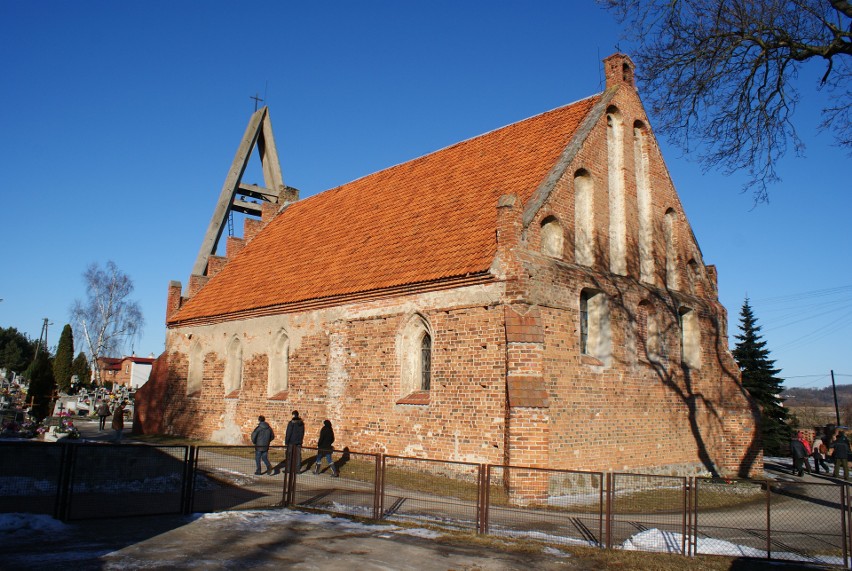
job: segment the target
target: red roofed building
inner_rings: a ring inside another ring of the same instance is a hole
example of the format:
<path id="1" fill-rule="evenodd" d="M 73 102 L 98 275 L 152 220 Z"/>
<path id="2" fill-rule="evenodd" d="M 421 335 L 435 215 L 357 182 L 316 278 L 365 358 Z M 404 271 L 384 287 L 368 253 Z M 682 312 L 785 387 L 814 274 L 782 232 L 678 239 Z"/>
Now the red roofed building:
<path id="1" fill-rule="evenodd" d="M 228 238 L 227 257 L 210 256 L 182 295 L 179 282 L 169 288 L 166 351 L 156 364 L 152 380 L 136 397 L 143 429 L 243 444 L 261 413 L 281 435 L 293 409 L 301 411 L 309 435 L 317 434 L 325 418 L 334 422 L 338 446 L 360 451 L 485 463 L 688 475 L 699 473 L 752 474 L 763 469 L 756 410 L 746 393 L 727 345 L 727 314 L 718 301 L 715 266 L 705 265 L 633 84 L 633 63 L 620 53 L 606 58 L 606 91 L 301 200 L 263 206 L 261 221 L 247 221 L 243 239 Z"/>
<path id="2" fill-rule="evenodd" d="M 102 382 L 110 382 L 117 386 L 123 386 L 129 388 L 137 389 L 147 382 L 153 364 L 155 360 L 153 356 L 148 358 L 132 355 L 119 358 L 108 358 L 102 357 L 97 360 L 100 370 L 100 377 Z"/>

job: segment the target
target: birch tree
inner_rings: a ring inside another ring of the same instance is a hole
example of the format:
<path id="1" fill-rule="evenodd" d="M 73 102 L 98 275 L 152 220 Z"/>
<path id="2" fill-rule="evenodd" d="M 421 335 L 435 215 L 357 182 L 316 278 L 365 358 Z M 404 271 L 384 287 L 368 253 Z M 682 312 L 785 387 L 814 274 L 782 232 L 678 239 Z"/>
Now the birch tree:
<path id="1" fill-rule="evenodd" d="M 93 370 L 93 380 L 96 385 L 102 385 L 98 360 L 104 357 L 118 356 L 128 342 L 139 334 L 144 324 L 144 320 L 139 303 L 130 299 L 134 287 L 131 279 L 118 268 L 114 262 L 108 261 L 104 269 L 96 263 L 91 264 L 82 275 L 86 288 L 86 300 L 75 300 L 71 310 L 71 318 L 75 331 L 75 336 L 83 342 Z"/>

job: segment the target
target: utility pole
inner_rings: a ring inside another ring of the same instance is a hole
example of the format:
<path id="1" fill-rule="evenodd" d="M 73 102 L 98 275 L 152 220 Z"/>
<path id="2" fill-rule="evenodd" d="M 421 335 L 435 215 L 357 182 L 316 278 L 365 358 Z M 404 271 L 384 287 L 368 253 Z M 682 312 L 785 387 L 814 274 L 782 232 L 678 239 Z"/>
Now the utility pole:
<path id="1" fill-rule="evenodd" d="M 840 418 L 838 402 L 834 374 L 833 370 L 830 370 L 832 385 L 836 417 L 836 425 L 840 427 L 841 421 L 840 423 Z"/>
<path id="2" fill-rule="evenodd" d="M 51 325 L 53 323 L 48 323 L 49 319 L 47 318 L 43 318 L 43 323 L 42 328 L 36 350 L 35 354 L 35 358 L 38 358 L 39 350 L 42 345 L 47 349 L 47 343 L 48 325 Z"/>

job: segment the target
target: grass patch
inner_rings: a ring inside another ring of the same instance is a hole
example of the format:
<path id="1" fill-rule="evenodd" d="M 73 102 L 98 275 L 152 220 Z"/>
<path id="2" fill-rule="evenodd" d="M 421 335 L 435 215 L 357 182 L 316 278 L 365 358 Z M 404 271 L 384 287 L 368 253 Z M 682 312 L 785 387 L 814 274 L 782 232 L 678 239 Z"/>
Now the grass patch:
<path id="1" fill-rule="evenodd" d="M 607 550 L 595 548 L 558 546 L 557 548 L 583 561 L 580 569 L 619 569 L 635 571 L 724 571 L 731 569 L 733 558 L 718 556 L 703 556 L 687 557 L 682 555 L 616 550 Z"/>
<path id="2" fill-rule="evenodd" d="M 169 435 L 157 434 L 145 434 L 141 435 L 130 435 L 124 439 L 153 445 L 174 446 L 224 446 L 220 443 L 216 443 L 211 441 Z"/>
<path id="3" fill-rule="evenodd" d="M 436 462 L 393 460 L 409 466 L 387 465 L 385 475 L 385 486 L 412 492 L 472 502 L 478 499 L 478 486 L 475 482 L 450 472 L 446 465 Z M 683 490 L 678 487 L 645 487 L 617 492 L 612 511 L 622 514 L 645 513 L 679 513 L 684 509 Z M 703 511 L 741 506 L 765 501 L 765 491 L 760 483 L 744 481 L 718 482 L 701 483 L 697 493 L 698 508 Z M 598 487 L 601 482 L 594 480 L 579 480 L 576 487 L 567 482 L 557 483 L 557 491 L 550 490 L 553 496 L 562 491 L 567 492 L 558 506 L 545 504 L 530 504 L 524 507 L 555 512 L 594 513 L 599 512 Z M 165 446 L 174 445 L 216 447 L 216 454 L 254 460 L 254 449 L 249 446 L 229 446 L 210 441 L 167 435 L 139 435 L 130 437 L 133 441 Z M 371 484 L 375 482 L 376 468 L 374 459 L 353 455 L 348 456 L 337 451 L 333 457 L 344 478 Z M 515 507 L 503 485 L 499 483 L 492 483 L 489 490 L 490 505 L 497 507 Z M 302 470 L 313 469 L 316 453 L 312 450 L 302 450 Z M 283 463 L 284 449 L 280 446 L 270 448 L 270 459 L 274 465 Z M 570 497 L 572 491 L 578 489 L 585 490 L 574 498 Z M 469 478 L 476 477 L 472 469 Z M 416 467 L 429 468 L 422 471 Z"/>
<path id="4" fill-rule="evenodd" d="M 554 558 L 552 553 L 545 554 L 544 550 L 548 547 L 569 555 L 564 560 L 567 569 L 591 570 L 604 569 L 619 569 L 636 571 L 728 571 L 731 567 L 733 558 L 722 556 L 702 556 L 690 557 L 674 554 L 601 549 L 596 547 L 571 546 L 524 539 L 513 539 L 488 535 L 481 535 L 468 531 L 451 531 L 426 525 L 407 525 L 403 523 L 393 522 L 398 526 L 431 529 L 440 533 L 441 537 L 431 540 L 438 544 L 451 545 L 464 545 L 484 549 L 491 553 L 499 552 L 520 555 L 528 555 L 533 565 L 536 558 L 543 557 L 552 562 Z M 365 523 L 385 523 L 369 520 L 361 520 Z"/>

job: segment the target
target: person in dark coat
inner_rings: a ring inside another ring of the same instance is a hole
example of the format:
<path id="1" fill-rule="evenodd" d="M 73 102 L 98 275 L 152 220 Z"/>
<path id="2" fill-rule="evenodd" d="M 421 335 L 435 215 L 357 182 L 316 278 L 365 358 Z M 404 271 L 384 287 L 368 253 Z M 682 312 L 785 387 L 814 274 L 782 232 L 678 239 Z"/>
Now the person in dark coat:
<path id="1" fill-rule="evenodd" d="M 300 417 L 298 411 L 294 410 L 292 413 L 292 418 L 287 425 L 285 437 L 285 444 L 287 447 L 287 468 L 291 473 L 295 473 L 299 471 L 301 466 L 301 450 L 303 442 L 305 429 L 303 420 Z"/>
<path id="2" fill-rule="evenodd" d="M 251 442 L 255 445 L 256 475 L 261 475 L 261 462 L 265 463 L 266 469 L 265 474 L 270 474 L 272 471 L 272 467 L 268 457 L 269 446 L 274 437 L 273 431 L 263 415 L 258 416 L 258 424 L 253 431 L 251 435 Z"/>
<path id="3" fill-rule="evenodd" d="M 321 470 L 322 457 L 325 457 L 330 467 L 333 477 L 338 477 L 338 471 L 332 459 L 333 445 L 335 438 L 332 423 L 328 420 L 324 420 L 323 426 L 320 431 L 317 445 L 318 451 L 316 459 L 314 473 L 319 474 Z"/>
<path id="4" fill-rule="evenodd" d="M 844 432 L 840 431 L 835 439 L 829 447 L 832 451 L 832 457 L 834 462 L 833 477 L 837 478 L 841 467 L 843 468 L 843 480 L 849 480 L 848 465 L 848 461 L 850 449 L 850 444 Z"/>
<path id="5" fill-rule="evenodd" d="M 102 400 L 98 406 L 96 412 L 99 418 L 99 430 L 103 431 L 105 428 L 105 422 L 107 417 L 111 414 L 109 405 L 106 400 Z"/>
<path id="6" fill-rule="evenodd" d="M 804 463 L 807 456 L 807 452 L 803 443 L 796 435 L 790 441 L 790 448 L 793 460 L 793 467 L 792 474 L 801 477 L 804 475 Z"/>

